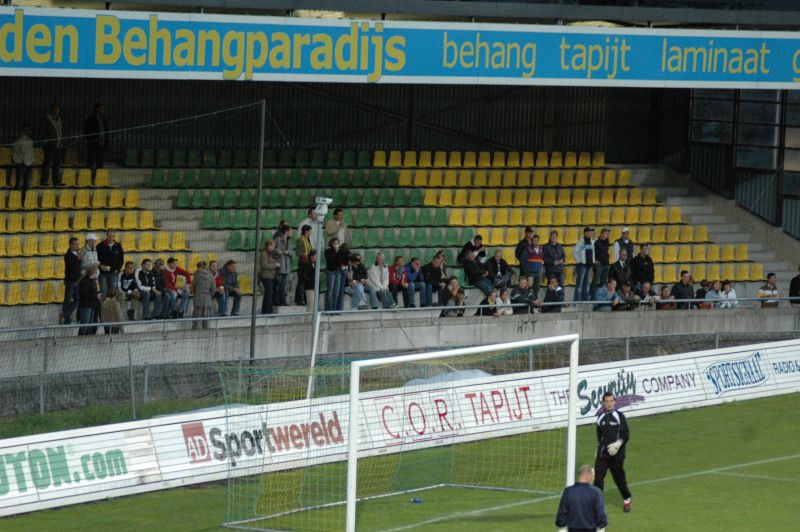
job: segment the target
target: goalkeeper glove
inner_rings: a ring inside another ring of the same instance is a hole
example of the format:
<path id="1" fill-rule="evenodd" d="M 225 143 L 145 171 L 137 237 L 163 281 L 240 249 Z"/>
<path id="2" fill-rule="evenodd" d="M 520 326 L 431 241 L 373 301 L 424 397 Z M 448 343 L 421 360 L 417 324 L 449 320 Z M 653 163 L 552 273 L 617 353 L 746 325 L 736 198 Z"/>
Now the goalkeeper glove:
<path id="1" fill-rule="evenodd" d="M 616 455 L 623 444 L 623 440 L 619 439 L 607 446 L 607 452 L 610 456 L 614 456 Z"/>
<path id="2" fill-rule="evenodd" d="M 596 532 L 605 532 L 605 528 L 598 528 L 597 527 Z"/>
<path id="3" fill-rule="evenodd" d="M 567 527 L 559 527 L 557 532 L 568 532 L 568 531 Z"/>

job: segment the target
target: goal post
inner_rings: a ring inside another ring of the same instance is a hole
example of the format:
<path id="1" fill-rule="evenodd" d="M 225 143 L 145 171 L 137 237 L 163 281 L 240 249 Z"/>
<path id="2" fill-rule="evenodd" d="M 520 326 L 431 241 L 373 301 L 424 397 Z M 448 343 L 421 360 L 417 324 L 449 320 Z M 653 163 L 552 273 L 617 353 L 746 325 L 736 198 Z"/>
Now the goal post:
<path id="1" fill-rule="evenodd" d="M 380 366 L 419 362 L 434 359 L 438 360 L 497 351 L 508 351 L 546 345 L 569 343 L 569 368 L 568 387 L 566 460 L 565 485 L 574 484 L 576 461 L 577 383 L 579 355 L 579 334 L 572 334 L 547 338 L 510 342 L 497 344 L 430 352 L 370 360 L 355 361 L 351 363 L 349 410 L 347 477 L 346 532 L 356 532 L 356 507 L 358 500 L 358 467 L 360 435 L 360 385 L 362 369 Z"/>

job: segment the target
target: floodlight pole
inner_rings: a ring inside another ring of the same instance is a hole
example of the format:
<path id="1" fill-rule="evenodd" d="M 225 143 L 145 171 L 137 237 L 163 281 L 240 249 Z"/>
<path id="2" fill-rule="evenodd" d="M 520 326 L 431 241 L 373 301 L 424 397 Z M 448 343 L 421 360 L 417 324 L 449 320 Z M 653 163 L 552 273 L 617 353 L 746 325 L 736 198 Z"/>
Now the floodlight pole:
<path id="1" fill-rule="evenodd" d="M 314 290 L 314 302 L 312 310 L 312 330 L 311 355 L 309 377 L 307 391 L 307 399 L 311 400 L 314 390 L 314 371 L 316 359 L 319 331 L 320 279 L 321 260 L 323 240 L 322 241 L 323 223 L 328 210 L 328 205 L 332 204 L 332 199 L 323 197 L 317 197 L 315 210 L 317 229 L 315 247 L 316 245 L 316 256 Z"/>
<path id="2" fill-rule="evenodd" d="M 260 261 L 260 252 L 259 248 L 261 233 L 261 229 L 260 225 L 261 219 L 263 180 L 264 153 L 265 143 L 266 105 L 266 99 L 261 99 L 260 104 L 261 113 L 260 120 L 259 162 L 258 173 L 258 182 L 256 202 L 256 219 L 254 260 L 253 271 L 252 294 L 249 353 L 251 361 L 255 359 L 256 319 L 257 314 L 256 310 L 257 292 L 257 288 L 259 279 Z"/>

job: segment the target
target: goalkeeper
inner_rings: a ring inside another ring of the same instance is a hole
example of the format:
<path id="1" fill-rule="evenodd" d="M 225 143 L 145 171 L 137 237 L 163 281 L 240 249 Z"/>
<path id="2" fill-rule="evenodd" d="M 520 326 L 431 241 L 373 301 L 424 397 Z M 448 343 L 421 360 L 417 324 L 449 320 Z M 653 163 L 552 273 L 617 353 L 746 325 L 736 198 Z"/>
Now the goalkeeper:
<path id="1" fill-rule="evenodd" d="M 614 480 L 623 498 L 623 512 L 631 512 L 631 494 L 627 484 L 624 468 L 625 451 L 629 436 L 629 430 L 625 416 L 615 408 L 615 399 L 613 393 L 607 392 L 602 397 L 604 410 L 598 415 L 596 426 L 598 444 L 595 462 L 596 477 L 593 484 L 602 491 L 604 486 L 604 480 L 607 470 L 610 469 Z"/>

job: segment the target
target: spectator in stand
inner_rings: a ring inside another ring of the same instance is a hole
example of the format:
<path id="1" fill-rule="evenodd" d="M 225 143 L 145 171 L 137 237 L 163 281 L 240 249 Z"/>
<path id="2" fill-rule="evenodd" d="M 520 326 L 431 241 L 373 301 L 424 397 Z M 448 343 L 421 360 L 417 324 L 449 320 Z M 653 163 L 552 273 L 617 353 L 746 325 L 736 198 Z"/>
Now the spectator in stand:
<path id="1" fill-rule="evenodd" d="M 27 192 L 30 184 L 32 168 L 35 163 L 35 153 L 32 138 L 32 127 L 28 124 L 24 124 L 20 129 L 20 135 L 14 143 L 12 149 L 12 161 L 15 167 L 15 178 L 14 188 L 21 190 L 21 200 L 24 205 Z"/>
<path id="2" fill-rule="evenodd" d="M 628 227 L 623 227 L 621 237 L 614 242 L 613 249 L 614 261 L 619 260 L 620 256 L 620 251 L 624 249 L 627 251 L 627 257 L 632 258 L 635 253 L 635 246 L 633 242 L 629 237 L 630 231 Z"/>
<path id="3" fill-rule="evenodd" d="M 41 172 L 41 183 L 42 187 L 50 186 L 51 182 L 54 186 L 63 186 L 61 179 L 61 167 L 64 157 L 65 150 L 62 118 L 59 104 L 54 102 L 50 104 L 49 112 L 41 118 L 37 134 L 38 140 L 43 149 L 44 155 Z"/>
<path id="4" fill-rule="evenodd" d="M 546 278 L 549 279 L 554 276 L 558 279 L 559 286 L 564 287 L 564 276 L 563 269 L 565 262 L 565 252 L 563 246 L 558 241 L 558 231 L 550 231 L 548 243 L 543 248 L 543 258 Z"/>
<path id="5" fill-rule="evenodd" d="M 590 289 L 590 295 L 595 293 L 597 288 L 601 286 L 605 286 L 608 280 L 611 266 L 610 263 L 610 248 L 611 244 L 609 240 L 610 230 L 608 227 L 603 227 L 600 232 L 600 236 L 594 243 L 594 254 L 595 262 L 593 267 L 591 284 Z"/>
<path id="6" fill-rule="evenodd" d="M 482 236 L 478 234 L 464 245 L 458 255 L 457 260 L 459 264 L 463 264 L 465 262 L 467 254 L 470 251 L 474 253 L 476 262 L 483 264 L 487 261 L 486 247 L 483 245 Z"/>
<path id="7" fill-rule="evenodd" d="M 721 283 L 719 280 L 715 280 L 710 283 L 710 289 L 706 292 L 705 297 L 706 303 L 711 305 L 711 308 L 717 309 L 720 308 L 721 299 L 720 295 L 721 289 Z"/>
<path id="8" fill-rule="evenodd" d="M 213 299 L 217 305 L 217 310 L 216 315 L 220 316 L 224 316 L 225 305 L 223 305 L 223 300 L 225 291 L 223 285 L 223 280 L 217 261 L 211 260 L 208 264 L 208 270 L 214 280 L 215 286 L 215 292 Z"/>
<path id="9" fill-rule="evenodd" d="M 99 266 L 98 254 L 96 249 L 97 237 L 93 232 L 86 235 L 86 241 L 84 246 L 81 250 L 79 255 L 81 259 L 81 270 L 84 275 L 90 266 Z"/>
<path id="10" fill-rule="evenodd" d="M 340 244 L 337 237 L 332 237 L 328 243 L 328 247 L 325 251 L 326 269 L 326 277 L 327 281 L 326 285 L 325 308 L 326 311 L 333 311 L 338 310 L 339 287 L 343 282 L 341 265 L 339 252 Z"/>
<path id="11" fill-rule="evenodd" d="M 310 254 L 315 245 L 310 239 L 312 225 L 301 225 L 300 238 L 296 241 L 295 252 L 298 258 L 298 268 L 310 262 Z M 312 272 L 310 285 L 306 285 L 305 282 L 308 278 L 307 275 L 300 275 L 298 272 L 298 281 L 295 293 L 295 305 L 306 305 L 305 296 L 306 290 L 310 289 L 313 294 L 314 286 L 313 286 L 315 274 L 316 273 Z"/>
<path id="12" fill-rule="evenodd" d="M 407 274 L 405 266 L 405 259 L 401 256 L 396 256 L 394 260 L 393 265 L 388 268 L 389 274 L 389 285 L 390 291 L 396 304 L 400 303 L 399 295 L 404 294 L 409 285 L 408 286 Z M 406 296 L 404 296 L 404 306 L 407 307 L 409 303 Z"/>
<path id="13" fill-rule="evenodd" d="M 541 313 L 546 313 L 561 312 L 564 299 L 564 289 L 558 284 L 558 279 L 554 276 L 548 280 L 548 284 L 545 290 L 544 299 L 535 301 L 534 305 L 541 308 Z"/>
<path id="14" fill-rule="evenodd" d="M 347 226 L 344 220 L 344 213 L 342 208 L 336 208 L 332 214 L 334 215 L 325 222 L 325 237 L 328 239 L 335 237 L 339 240 L 340 245 L 344 244 L 346 241 Z"/>
<path id="15" fill-rule="evenodd" d="M 618 286 L 622 286 L 626 283 L 630 286 L 632 286 L 631 271 L 630 265 L 627 259 L 628 259 L 627 250 L 623 248 L 619 253 L 619 259 L 611 266 L 610 273 L 610 277 L 614 278 L 617 282 Z"/>
<path id="16" fill-rule="evenodd" d="M 791 280 L 790 284 L 789 297 L 792 298 L 790 302 L 791 306 L 800 306 L 800 273 Z"/>
<path id="17" fill-rule="evenodd" d="M 73 316 L 78 307 L 79 296 L 78 291 L 79 282 L 81 278 L 81 271 L 80 244 L 78 238 L 72 236 L 69 240 L 69 247 L 64 256 L 65 270 L 64 283 L 65 287 L 61 313 L 61 319 L 64 324 L 72 324 Z"/>
<path id="18" fill-rule="evenodd" d="M 432 293 L 437 293 L 437 305 L 443 306 L 443 299 L 442 292 L 446 284 L 444 273 L 442 266 L 444 259 L 443 255 L 436 254 L 431 261 L 422 267 L 422 271 L 426 284 L 426 293 L 429 294 L 429 304 L 433 305 Z"/>
<path id="19" fill-rule="evenodd" d="M 641 299 L 632 289 L 630 280 L 621 282 L 621 288 L 618 290 L 619 302 L 614 308 L 615 311 L 629 311 L 638 308 Z M 619 253 L 623 254 L 627 252 L 623 249 Z"/>
<path id="20" fill-rule="evenodd" d="M 510 286 L 512 279 L 512 271 L 509 265 L 503 258 L 501 249 L 496 249 L 493 256 L 487 261 L 486 266 L 490 278 L 495 288 L 501 290 Z M 537 245 L 539 252 L 539 256 L 541 259 L 541 247 L 539 247 L 537 241 Z M 540 261 L 537 266 L 541 272 L 542 265 Z M 534 238 L 538 241 L 538 236 Z M 530 264 L 529 261 L 524 264 Z"/>
<path id="21" fill-rule="evenodd" d="M 594 265 L 595 260 L 594 251 L 594 228 L 586 226 L 583 230 L 583 235 L 576 244 L 573 250 L 573 254 L 576 265 L 576 284 L 574 297 L 574 301 L 589 301 L 593 294 L 590 294 L 590 281 L 589 277 Z"/>
<path id="22" fill-rule="evenodd" d="M 274 314 L 273 299 L 273 292 L 275 279 L 280 270 L 280 262 L 275 258 L 274 249 L 275 245 L 273 240 L 267 239 L 260 254 L 259 269 L 259 279 L 262 286 L 262 297 L 261 314 Z"/>
<path id="23" fill-rule="evenodd" d="M 219 310 L 221 316 L 227 315 L 227 303 L 230 298 L 233 298 L 233 304 L 231 312 L 231 316 L 239 316 L 242 295 L 241 288 L 237 270 L 237 262 L 233 260 L 228 260 L 224 265 L 221 274 L 223 291 L 220 300 L 221 305 Z M 312 273 L 312 293 L 313 291 L 313 271 Z"/>
<path id="24" fill-rule="evenodd" d="M 645 306 L 649 307 L 655 304 L 657 293 L 653 290 L 650 282 L 645 280 L 641 282 L 635 290 L 636 295 L 640 297 L 640 306 Z"/>
<path id="25" fill-rule="evenodd" d="M 177 265 L 177 259 L 170 257 L 167 261 L 167 265 L 165 270 L 166 290 L 175 295 L 170 297 L 171 302 L 174 303 L 170 317 L 175 318 L 183 318 L 188 308 L 192 278 L 191 274 Z M 177 282 L 179 275 L 185 278 L 185 285 L 178 289 Z M 180 303 L 177 302 L 180 298 Z"/>
<path id="26" fill-rule="evenodd" d="M 766 284 L 759 289 L 757 293 L 757 297 L 762 300 L 761 303 L 761 308 L 775 308 L 779 306 L 779 301 L 773 298 L 779 297 L 779 292 L 776 285 L 776 273 L 768 273 Z"/>
<path id="27" fill-rule="evenodd" d="M 510 292 L 508 288 L 501 288 L 500 295 L 496 303 L 496 313 L 495 315 L 499 317 L 513 314 L 513 310 L 512 303 L 510 297 Z"/>
<path id="28" fill-rule="evenodd" d="M 154 275 L 152 269 L 152 262 L 148 257 L 142 260 L 140 267 L 135 273 L 139 289 L 140 299 L 142 310 L 142 320 L 151 320 L 150 307 L 150 303 L 153 303 L 152 313 L 156 316 L 160 314 L 162 303 L 162 292 L 157 288 Z"/>
<path id="29" fill-rule="evenodd" d="M 97 265 L 91 265 L 87 269 L 79 282 L 79 292 L 78 309 L 79 321 L 83 326 L 79 328 L 78 335 L 95 335 L 98 327 L 89 325 L 99 321 L 100 306 L 98 278 L 98 270 Z"/>
<path id="30" fill-rule="evenodd" d="M 535 299 L 528 283 L 528 278 L 523 275 L 521 275 L 518 280 L 518 284 L 513 287 L 511 291 L 510 297 L 513 308 L 513 312 L 516 314 L 526 314 L 530 313 L 531 307 L 534 303 Z"/>
<path id="31" fill-rule="evenodd" d="M 693 299 L 701 302 L 697 303 L 693 303 L 692 308 L 705 308 L 707 309 L 712 308 L 712 305 L 705 302 L 705 297 L 710 288 L 710 282 L 706 279 L 702 279 L 700 282 L 700 288 L 696 290 Z"/>
<path id="32" fill-rule="evenodd" d="M 298 276 L 298 282 L 302 282 L 304 287 L 306 287 L 304 291 L 304 299 L 306 302 L 306 312 L 312 312 L 316 303 L 314 286 L 316 273 L 315 271 L 317 258 L 317 254 L 316 250 L 311 250 L 308 255 L 308 261 L 304 263 L 299 263 Z"/>
<path id="33" fill-rule="evenodd" d="M 719 307 L 723 309 L 732 308 L 738 308 L 739 306 L 736 293 L 732 286 L 731 281 L 726 279 L 722 283 L 722 290 L 720 291 L 720 295 L 721 301 Z"/>
<path id="34" fill-rule="evenodd" d="M 676 298 L 672 293 L 671 288 L 667 285 L 662 285 L 660 293 L 656 301 L 656 310 L 674 310 L 678 308 L 677 303 L 673 302 Z"/>
<path id="35" fill-rule="evenodd" d="M 408 304 L 410 301 L 409 307 L 415 307 L 416 296 L 415 292 L 419 292 L 420 307 L 425 307 L 430 306 L 432 296 L 431 285 L 428 284 L 422 271 L 419 258 L 413 257 L 406 268 L 407 281 L 408 285 L 405 295 L 405 300 Z"/>
<path id="36" fill-rule="evenodd" d="M 100 310 L 100 321 L 104 323 L 119 323 L 124 321 L 123 310 L 120 301 L 121 295 L 117 288 L 111 287 L 101 303 Z M 115 325 L 113 326 L 104 326 L 104 332 L 106 335 L 123 333 L 123 329 L 121 325 Z"/>
<path id="37" fill-rule="evenodd" d="M 99 279 L 101 292 L 106 293 L 111 286 L 116 286 L 119 275 L 124 263 L 124 251 L 120 243 L 116 242 L 115 237 L 115 231 L 108 230 L 104 241 L 97 245 L 97 254 L 99 262 L 100 277 Z"/>
<path id="38" fill-rule="evenodd" d="M 440 306 L 451 307 L 459 306 L 459 293 L 463 294 L 463 290 L 459 286 L 458 278 L 451 276 L 447 281 L 446 286 L 441 295 Z M 463 316 L 463 309 L 461 312 L 454 310 L 443 310 L 440 315 L 440 317 L 450 317 Z M 462 299 L 462 307 L 463 305 L 463 298 Z"/>
<path id="39" fill-rule="evenodd" d="M 596 311 L 612 311 L 614 307 L 621 303 L 621 299 L 617 291 L 617 282 L 614 278 L 610 278 L 605 286 L 599 287 L 594 295 L 594 301 L 598 301 L 599 303 L 594 305 L 593 310 Z"/>
<path id="40" fill-rule="evenodd" d="M 117 289 L 117 295 L 121 300 L 120 302 L 125 304 L 127 311 L 128 320 L 134 320 L 135 314 L 135 302 L 140 301 L 140 292 L 133 262 L 127 261 L 124 265 L 123 271 L 119 273 L 115 286 Z"/>
<path id="41" fill-rule="evenodd" d="M 378 297 L 373 287 L 368 280 L 368 273 L 362 262 L 361 256 L 357 253 L 352 255 L 347 271 L 348 281 L 348 285 L 346 291 L 351 297 L 351 308 L 360 310 L 369 308 L 378 309 Z M 366 299 L 365 294 L 369 299 L 369 303 Z"/>
<path id="42" fill-rule="evenodd" d="M 531 227 L 525 227 L 525 237 L 517 245 L 515 251 L 515 255 L 520 266 L 521 274 L 533 277 L 534 281 L 533 286 L 530 287 L 533 292 L 534 299 L 538 297 L 538 292 L 541 281 L 542 270 L 544 269 L 544 248 L 539 245 L 539 236 L 535 234 Z M 510 284 L 510 276 L 506 284 Z M 499 287 L 495 281 L 495 287 Z M 496 253 L 500 251 L 496 249 Z"/>
<path id="43" fill-rule="evenodd" d="M 397 306 L 389 289 L 389 269 L 385 263 L 385 255 L 380 251 L 376 256 L 375 263 L 368 269 L 368 279 L 370 284 L 374 289 L 376 295 L 380 300 L 383 308 L 394 308 Z"/>
<path id="44" fill-rule="evenodd" d="M 193 318 L 207 318 L 213 315 L 212 303 L 216 292 L 216 284 L 213 275 L 209 272 L 205 261 L 198 262 L 191 287 L 193 296 Z M 208 320 L 201 320 L 192 322 L 192 329 L 206 329 L 210 326 Z"/>
<path id="45" fill-rule="evenodd" d="M 680 281 L 672 287 L 671 294 L 675 300 L 691 300 L 694 296 L 694 289 L 692 285 L 691 279 L 688 271 L 682 270 L 680 273 Z M 677 302 L 677 309 L 689 309 L 691 304 L 687 301 Z"/>
<path id="46" fill-rule="evenodd" d="M 96 170 L 104 168 L 105 153 L 109 144 L 109 129 L 107 120 L 105 116 L 105 109 L 103 103 L 95 103 L 93 114 L 85 120 L 83 133 L 85 137 L 87 152 L 86 166 L 91 170 L 92 179 L 94 180 L 96 175 Z"/>
<path id="47" fill-rule="evenodd" d="M 350 266 L 351 255 L 348 243 L 342 243 L 339 247 L 337 258 L 340 265 L 340 277 L 341 281 L 339 284 L 339 293 L 337 299 L 337 311 L 342 311 L 344 308 L 344 300 L 345 288 L 347 285 L 347 273 Z"/>
<path id="48" fill-rule="evenodd" d="M 654 264 L 652 259 L 649 255 L 649 245 L 645 243 L 640 245 L 640 253 L 630 260 L 631 280 L 635 288 L 645 282 L 652 286 L 654 279 Z"/>
<path id="49" fill-rule="evenodd" d="M 311 206 L 307 212 L 307 218 L 302 221 L 299 226 L 301 235 L 303 234 L 303 227 L 307 225 L 311 228 L 308 235 L 311 245 L 311 249 L 315 249 L 318 244 L 317 235 L 318 237 L 318 227 L 315 206 Z"/>
<path id="50" fill-rule="evenodd" d="M 273 236 L 275 243 L 275 249 L 274 253 L 280 264 L 280 269 L 276 278 L 273 294 L 273 304 L 276 306 L 287 306 L 286 289 L 288 278 L 291 272 L 291 260 L 294 255 L 291 239 L 293 230 L 286 221 L 281 221 L 277 230 Z"/>
<path id="51" fill-rule="evenodd" d="M 490 290 L 486 295 L 486 296 L 480 303 L 481 307 L 476 314 L 480 316 L 497 316 L 496 312 L 497 294 L 495 290 Z"/>
<path id="52" fill-rule="evenodd" d="M 487 296 L 494 291 L 489 274 L 481 264 L 477 262 L 475 252 L 468 250 L 465 257 L 464 266 L 464 272 L 468 283 L 478 288 Z"/>
<path id="53" fill-rule="evenodd" d="M 159 258 L 154 263 L 153 272 L 153 276 L 156 290 L 161 293 L 161 305 L 157 314 L 154 308 L 154 314 L 156 319 L 167 319 L 171 317 L 176 305 L 176 292 L 167 289 L 167 285 L 166 270 L 164 260 Z"/>

